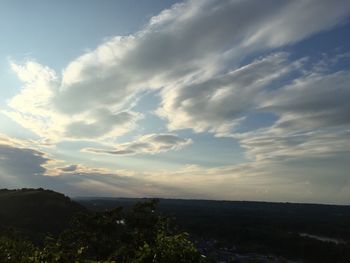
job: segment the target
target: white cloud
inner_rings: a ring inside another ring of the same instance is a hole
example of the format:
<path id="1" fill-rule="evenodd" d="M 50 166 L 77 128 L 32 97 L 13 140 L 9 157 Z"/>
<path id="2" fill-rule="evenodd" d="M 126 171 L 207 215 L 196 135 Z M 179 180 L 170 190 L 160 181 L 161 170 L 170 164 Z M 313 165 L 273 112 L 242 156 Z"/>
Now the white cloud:
<path id="1" fill-rule="evenodd" d="M 103 43 L 97 48 L 71 61 L 63 71 L 62 76 L 57 76 L 53 70 L 34 62 L 26 62 L 23 66 L 12 64 L 13 69 L 24 83 L 22 91 L 8 102 L 11 110 L 4 112 L 9 116 L 41 137 L 55 141 L 76 138 L 78 134 L 83 138 L 102 138 L 119 136 L 134 127 L 139 115 L 129 111 L 137 100 L 138 93 L 145 89 L 165 89 L 162 93 L 163 105 L 171 105 L 176 110 L 175 102 L 178 91 L 186 88 L 189 99 L 183 98 L 187 105 L 188 112 L 181 107 L 179 113 L 173 112 L 183 117 L 175 122 L 166 111 L 163 115 L 170 119 L 170 128 L 193 128 L 198 131 L 209 130 L 216 132 L 226 131 L 235 121 L 236 115 L 247 107 L 250 102 L 244 97 L 250 88 L 242 87 L 222 87 L 222 81 L 235 81 L 228 71 L 236 72 L 237 66 L 244 57 L 260 50 L 264 50 L 295 42 L 344 21 L 349 9 L 349 1 L 338 1 L 336 5 L 329 1 L 244 1 L 206 1 L 189 1 L 176 5 L 154 17 L 150 21 L 142 30 L 130 36 L 117 36 Z M 192 99 L 191 92 L 197 93 L 200 84 L 213 86 L 207 96 L 213 96 L 208 106 L 197 109 L 193 102 L 201 104 L 198 97 Z M 226 111 L 216 109 L 227 92 L 229 97 L 238 90 L 243 95 L 242 102 L 235 100 L 235 107 L 228 107 Z M 125 121 L 107 124 L 106 120 L 119 118 L 121 114 L 129 114 L 128 125 Z M 207 122 L 217 117 L 215 129 Z M 199 118 L 194 125 L 190 123 L 194 118 Z M 203 110 L 202 114 L 197 114 L 196 110 Z M 78 127 L 78 133 L 71 130 Z M 105 112 L 104 116 L 95 112 Z"/>
<path id="2" fill-rule="evenodd" d="M 22 65 L 11 62 L 11 67 L 14 72 L 23 83 L 23 86 L 19 93 L 8 101 L 8 106 L 13 110 L 3 110 L 2 112 L 26 128 L 32 131 L 43 138 L 56 138 L 61 131 L 63 123 L 67 122 L 67 118 L 55 112 L 51 105 L 51 101 L 54 97 L 59 84 L 58 78 L 53 70 L 34 61 L 28 61 Z"/>
<path id="3" fill-rule="evenodd" d="M 61 112 L 56 109 L 53 102 L 59 92 L 60 86 L 58 78 L 53 70 L 38 63 L 33 61 L 28 61 L 22 65 L 11 62 L 12 69 L 23 82 L 22 91 L 7 102 L 11 110 L 2 110 L 3 113 L 34 133 L 42 139 L 55 143 L 61 140 L 84 139 L 116 137 L 128 132 L 134 128 L 138 119 L 142 118 L 142 114 L 137 113 L 130 111 L 115 111 L 100 104 L 97 108 L 87 108 L 83 113 L 74 115 L 68 115 Z"/>

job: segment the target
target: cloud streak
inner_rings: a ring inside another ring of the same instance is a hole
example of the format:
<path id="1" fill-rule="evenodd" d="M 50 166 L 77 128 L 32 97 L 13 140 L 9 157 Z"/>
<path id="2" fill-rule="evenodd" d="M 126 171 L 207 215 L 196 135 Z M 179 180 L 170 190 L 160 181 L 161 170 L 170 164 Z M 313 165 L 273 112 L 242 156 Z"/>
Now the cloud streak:
<path id="1" fill-rule="evenodd" d="M 139 137 L 137 140 L 120 144 L 114 146 L 114 149 L 103 149 L 89 148 L 83 149 L 83 151 L 95 153 L 100 153 L 116 155 L 124 155 L 147 154 L 154 154 L 164 152 L 171 150 L 178 150 L 192 143 L 192 139 L 185 139 L 173 134 L 150 134 Z"/>

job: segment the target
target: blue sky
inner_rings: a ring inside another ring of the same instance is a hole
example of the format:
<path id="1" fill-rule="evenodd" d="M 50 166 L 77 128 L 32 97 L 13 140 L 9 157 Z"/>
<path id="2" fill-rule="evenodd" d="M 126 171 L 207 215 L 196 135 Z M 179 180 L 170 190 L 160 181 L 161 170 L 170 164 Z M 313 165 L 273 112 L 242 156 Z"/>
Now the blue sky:
<path id="1" fill-rule="evenodd" d="M 50 1 L 36 0 L 31 2 L 17 1 L 2 1 L 0 11 L 0 31 L 2 38 L 0 49 L 0 180 L 2 187 L 46 187 L 72 195 L 129 196 L 156 196 L 160 197 L 309 202 L 350 204 L 350 179 L 348 175 L 350 151 L 350 90 L 349 1 L 257 1 L 219 0 L 187 1 Z"/>

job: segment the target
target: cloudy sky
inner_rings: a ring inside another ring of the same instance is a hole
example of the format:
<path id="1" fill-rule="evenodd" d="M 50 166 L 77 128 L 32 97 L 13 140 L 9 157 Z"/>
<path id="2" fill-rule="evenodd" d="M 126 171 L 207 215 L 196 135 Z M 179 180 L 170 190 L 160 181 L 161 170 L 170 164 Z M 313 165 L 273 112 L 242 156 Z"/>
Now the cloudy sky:
<path id="1" fill-rule="evenodd" d="M 45 1 L 1 0 L 0 5 L 0 182 L 1 188 L 40 187 L 49 188 L 73 196 L 96 196 L 156 197 L 307 202 L 350 204 L 350 0 L 263 0 L 197 0 L 181 1 L 79 0 Z"/>

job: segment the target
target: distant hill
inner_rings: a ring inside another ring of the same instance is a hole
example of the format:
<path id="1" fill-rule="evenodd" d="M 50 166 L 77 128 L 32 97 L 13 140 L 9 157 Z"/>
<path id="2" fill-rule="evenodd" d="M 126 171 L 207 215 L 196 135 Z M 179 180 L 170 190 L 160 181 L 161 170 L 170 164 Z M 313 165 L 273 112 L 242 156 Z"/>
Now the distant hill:
<path id="1" fill-rule="evenodd" d="M 50 190 L 46 190 L 39 188 L 41 189 L 22 189 L 14 190 L 0 189 L 0 226 L 5 227 L 12 227 L 28 233 L 35 233 L 35 235 L 49 233 L 54 234 L 58 234 L 67 227 L 73 215 L 79 212 L 86 212 L 86 208 L 75 202 L 65 195 Z"/>

